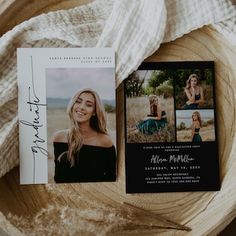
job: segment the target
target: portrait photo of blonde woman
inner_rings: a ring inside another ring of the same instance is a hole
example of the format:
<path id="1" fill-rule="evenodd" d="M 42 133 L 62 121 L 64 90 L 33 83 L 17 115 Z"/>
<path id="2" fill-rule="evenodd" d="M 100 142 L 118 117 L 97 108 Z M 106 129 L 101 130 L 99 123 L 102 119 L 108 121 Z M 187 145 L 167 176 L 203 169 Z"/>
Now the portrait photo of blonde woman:
<path id="1" fill-rule="evenodd" d="M 47 114 L 48 120 L 49 179 L 51 182 L 62 183 L 87 182 L 104 182 L 116 180 L 116 152 L 115 95 L 114 80 L 112 84 L 113 70 L 108 68 L 97 68 L 93 69 L 79 68 L 70 68 L 66 69 L 48 69 L 47 72 L 47 96 L 48 110 Z M 108 86 L 111 89 L 107 90 Z"/>

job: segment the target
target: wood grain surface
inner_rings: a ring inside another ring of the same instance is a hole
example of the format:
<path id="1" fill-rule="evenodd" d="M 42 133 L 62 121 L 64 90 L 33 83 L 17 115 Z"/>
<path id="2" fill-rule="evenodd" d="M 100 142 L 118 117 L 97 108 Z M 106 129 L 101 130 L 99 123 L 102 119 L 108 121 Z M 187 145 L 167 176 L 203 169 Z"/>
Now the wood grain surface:
<path id="1" fill-rule="evenodd" d="M 38 221 L 33 222 L 46 223 L 53 219 L 57 222 L 56 214 L 66 207 L 76 210 L 97 209 L 98 205 L 101 212 L 117 212 L 117 219 L 129 219 L 129 223 L 122 227 L 118 228 L 114 226 L 113 233 L 120 234 L 138 235 L 142 232 L 151 235 L 158 233 L 162 235 L 214 235 L 221 231 L 236 215 L 235 205 L 236 201 L 235 171 L 236 165 L 236 142 L 235 138 L 236 70 L 235 66 L 236 60 L 236 48 L 231 46 L 223 36 L 210 27 L 204 27 L 188 34 L 170 43 L 162 44 L 155 54 L 146 59 L 146 61 L 174 61 L 215 60 L 216 86 L 217 120 L 220 160 L 220 172 L 222 187 L 219 192 L 192 192 L 148 194 L 125 194 L 124 120 L 123 99 L 123 87 L 122 83 L 117 89 L 118 99 L 117 119 L 118 123 L 118 181 L 113 183 L 58 184 L 19 186 L 19 168 L 17 167 L 0 179 L 0 210 L 7 219 L 12 228 L 17 228 L 23 231 L 37 230 L 40 225 L 33 225 L 29 222 L 36 216 Z M 0 16 L 1 20 L 0 35 L 9 30 L 15 25 L 40 13 L 60 9 L 65 9 L 90 2 L 81 0 L 77 1 L 73 0 L 64 1 L 54 0 L 31 1 L 27 0 L 16 1 L 12 0 L 8 1 L 2 0 L 0 4 Z M 102 227 L 97 220 L 92 226 Z M 74 211 L 69 211 L 68 215 L 75 216 Z M 47 209 L 48 214 L 46 218 L 43 209 Z"/>

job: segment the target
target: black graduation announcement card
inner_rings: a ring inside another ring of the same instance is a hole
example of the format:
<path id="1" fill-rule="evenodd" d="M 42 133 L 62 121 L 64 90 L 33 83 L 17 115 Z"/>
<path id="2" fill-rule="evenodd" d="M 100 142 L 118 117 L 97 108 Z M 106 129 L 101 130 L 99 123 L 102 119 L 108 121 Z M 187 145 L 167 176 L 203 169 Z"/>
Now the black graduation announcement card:
<path id="1" fill-rule="evenodd" d="M 214 61 L 193 61 L 191 62 L 145 62 L 125 80 L 124 84 L 125 98 L 125 147 L 126 179 L 126 193 L 180 192 L 183 191 L 215 191 L 220 190 L 218 151 L 217 138 L 215 92 L 214 79 Z"/>

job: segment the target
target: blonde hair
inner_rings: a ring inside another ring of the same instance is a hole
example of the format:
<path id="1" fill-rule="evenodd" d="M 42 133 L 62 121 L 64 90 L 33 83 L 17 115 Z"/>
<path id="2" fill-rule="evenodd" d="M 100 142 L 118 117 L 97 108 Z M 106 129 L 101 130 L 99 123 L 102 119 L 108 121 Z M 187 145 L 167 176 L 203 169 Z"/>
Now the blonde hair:
<path id="1" fill-rule="evenodd" d="M 193 116 L 196 115 L 200 125 L 200 128 L 202 126 L 202 122 L 200 113 L 198 111 L 194 111 L 196 112 L 193 112 L 192 117 L 193 120 Z"/>
<path id="2" fill-rule="evenodd" d="M 190 87 L 190 82 L 192 78 L 196 78 L 197 80 L 197 84 L 199 84 L 199 78 L 197 74 L 190 74 L 189 78 L 187 79 L 185 89 L 189 89 Z"/>
<path id="3" fill-rule="evenodd" d="M 155 103 L 155 100 L 159 100 L 158 99 L 156 95 L 149 95 L 149 99 L 150 109 L 150 113 L 151 115 L 155 115 L 157 112 L 157 107 Z"/>
<path id="4" fill-rule="evenodd" d="M 85 93 L 89 93 L 90 94 L 94 97 L 95 101 L 95 115 L 92 116 L 90 120 L 90 126 L 95 130 L 100 133 L 106 134 L 107 133 L 106 122 L 106 117 L 104 108 L 98 94 L 94 90 L 90 89 L 83 89 L 85 90 L 78 91 L 71 99 L 68 105 L 67 109 L 67 113 L 69 116 L 70 122 L 70 126 L 68 134 L 68 149 L 67 158 L 71 165 L 72 166 L 76 165 L 75 164 L 75 160 L 74 156 L 79 152 L 83 144 L 83 139 L 82 137 L 79 123 L 74 119 L 73 113 L 73 109 L 74 105 L 81 94 Z"/>

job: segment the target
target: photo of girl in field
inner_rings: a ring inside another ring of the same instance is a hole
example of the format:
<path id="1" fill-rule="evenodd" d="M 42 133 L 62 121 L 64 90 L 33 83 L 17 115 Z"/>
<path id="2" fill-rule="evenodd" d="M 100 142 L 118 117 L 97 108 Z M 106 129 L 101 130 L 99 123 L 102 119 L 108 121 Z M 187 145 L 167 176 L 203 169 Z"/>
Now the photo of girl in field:
<path id="1" fill-rule="evenodd" d="M 214 115 L 214 110 L 212 109 L 204 109 L 200 110 L 177 110 L 176 113 L 177 135 L 177 141 L 180 142 L 190 142 L 197 143 L 211 141 L 215 141 L 215 130 L 214 126 L 215 122 Z"/>
<path id="2" fill-rule="evenodd" d="M 208 109 L 214 107 L 213 96 L 213 71 L 207 67 L 202 69 L 179 69 L 175 71 L 175 97 L 176 109 L 193 109 L 204 108 Z"/>
<path id="3" fill-rule="evenodd" d="M 138 70 L 130 75 L 125 82 L 126 108 L 126 137 L 128 143 L 146 143 L 169 142 L 174 142 L 175 140 L 174 106 L 173 91 L 173 79 L 168 76 L 168 70 Z"/>
<path id="4" fill-rule="evenodd" d="M 151 111 L 149 115 L 148 113 L 148 116 L 138 123 L 136 132 L 138 132 L 138 131 L 144 134 L 151 135 L 159 131 L 160 129 L 165 127 L 167 123 L 167 118 L 166 113 L 157 96 L 155 95 L 149 95 L 150 111 Z"/>

